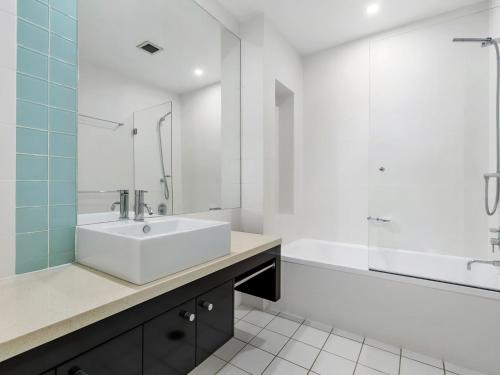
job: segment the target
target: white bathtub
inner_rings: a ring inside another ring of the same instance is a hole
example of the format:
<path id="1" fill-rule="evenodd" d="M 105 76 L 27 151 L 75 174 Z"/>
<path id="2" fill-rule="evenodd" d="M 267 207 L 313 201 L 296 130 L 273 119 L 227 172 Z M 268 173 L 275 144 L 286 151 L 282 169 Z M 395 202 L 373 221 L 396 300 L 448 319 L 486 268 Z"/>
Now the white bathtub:
<path id="1" fill-rule="evenodd" d="M 500 291 L 500 271 L 494 267 L 475 264 L 471 271 L 467 271 L 467 263 L 469 259 L 396 250 L 372 250 L 364 246 L 303 239 L 282 247 L 282 298 L 273 308 L 306 318 L 321 322 L 423 353 L 471 368 L 475 368 L 489 374 L 500 375 L 500 367 L 497 360 L 500 346 Z"/>
<path id="2" fill-rule="evenodd" d="M 467 270 L 467 263 L 473 259 L 468 258 L 431 254 L 413 251 L 386 249 L 370 249 L 365 246 L 307 239 L 302 239 L 282 247 L 282 256 L 285 261 L 333 269 L 340 269 L 344 268 L 353 270 L 374 271 L 432 281 L 436 281 L 454 285 L 476 288 L 500 292 L 500 269 L 490 265 L 480 264 L 473 264 L 471 270 Z M 472 289 L 464 292 L 475 293 Z"/>

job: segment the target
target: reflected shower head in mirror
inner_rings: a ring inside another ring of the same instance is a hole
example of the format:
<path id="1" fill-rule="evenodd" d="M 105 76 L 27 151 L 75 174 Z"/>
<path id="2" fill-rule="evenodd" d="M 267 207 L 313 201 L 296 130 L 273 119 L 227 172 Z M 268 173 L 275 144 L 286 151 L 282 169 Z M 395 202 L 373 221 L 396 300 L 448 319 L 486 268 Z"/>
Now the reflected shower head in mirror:
<path id="1" fill-rule="evenodd" d="M 171 175 L 167 175 L 164 161 L 163 150 L 163 145 L 161 131 L 162 124 L 165 122 L 166 118 L 172 115 L 171 111 L 162 116 L 158 121 L 158 135 L 159 145 L 160 157 L 161 173 L 162 177 L 160 180 L 163 186 L 164 192 L 164 197 L 168 202 L 170 195 L 167 178 Z M 166 215 L 166 211 L 165 209 L 164 215 Z"/>

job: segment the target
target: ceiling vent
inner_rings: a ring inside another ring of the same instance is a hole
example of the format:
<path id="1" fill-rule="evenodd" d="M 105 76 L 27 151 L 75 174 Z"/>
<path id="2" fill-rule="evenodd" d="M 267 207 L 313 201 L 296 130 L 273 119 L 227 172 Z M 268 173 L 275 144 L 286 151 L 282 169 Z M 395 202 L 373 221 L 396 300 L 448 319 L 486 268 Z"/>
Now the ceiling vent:
<path id="1" fill-rule="evenodd" d="M 151 42 L 147 41 L 146 41 L 136 46 L 139 48 L 150 54 L 155 54 L 160 51 L 164 49 L 163 48 L 158 46 Z"/>

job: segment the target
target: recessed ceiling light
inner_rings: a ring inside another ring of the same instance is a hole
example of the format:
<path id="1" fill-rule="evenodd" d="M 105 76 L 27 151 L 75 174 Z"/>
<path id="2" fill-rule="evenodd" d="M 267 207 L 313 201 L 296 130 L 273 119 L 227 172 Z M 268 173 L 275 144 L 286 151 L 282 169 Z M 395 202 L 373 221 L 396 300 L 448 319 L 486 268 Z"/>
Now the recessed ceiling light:
<path id="1" fill-rule="evenodd" d="M 203 75 L 204 73 L 204 71 L 202 69 L 198 68 L 194 70 L 194 74 L 199 77 Z"/>
<path id="2" fill-rule="evenodd" d="M 366 11 L 368 15 L 373 15 L 377 14 L 380 10 L 380 4 L 376 3 L 374 3 L 367 6 Z"/>

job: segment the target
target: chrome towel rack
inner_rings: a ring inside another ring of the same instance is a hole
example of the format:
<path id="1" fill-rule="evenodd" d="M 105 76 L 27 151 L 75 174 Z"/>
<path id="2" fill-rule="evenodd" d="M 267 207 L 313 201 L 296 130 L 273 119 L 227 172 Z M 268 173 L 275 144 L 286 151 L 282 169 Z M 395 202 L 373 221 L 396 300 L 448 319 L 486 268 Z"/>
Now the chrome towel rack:
<path id="1" fill-rule="evenodd" d="M 106 129 L 110 130 L 115 131 L 119 128 L 125 125 L 125 123 L 104 119 L 98 117 L 86 115 L 79 113 L 77 117 L 85 119 L 83 120 L 85 121 L 79 121 L 79 124 Z M 99 125 L 98 123 L 94 124 L 91 123 L 84 120 L 92 120 L 108 124 L 113 124 L 114 126 L 115 127 L 110 127 Z"/>

